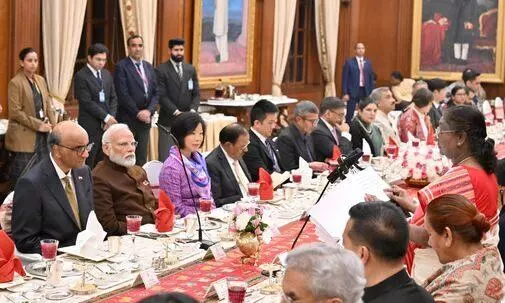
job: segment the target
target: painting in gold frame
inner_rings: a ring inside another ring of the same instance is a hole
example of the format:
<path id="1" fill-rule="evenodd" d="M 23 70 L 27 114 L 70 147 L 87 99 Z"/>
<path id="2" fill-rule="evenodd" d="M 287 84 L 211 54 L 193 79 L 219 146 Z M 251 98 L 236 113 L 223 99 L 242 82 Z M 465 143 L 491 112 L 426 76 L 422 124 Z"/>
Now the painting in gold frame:
<path id="1" fill-rule="evenodd" d="M 481 73 L 481 82 L 504 83 L 504 65 L 505 61 L 504 36 L 505 0 L 414 0 L 412 47 L 412 59 L 411 72 L 413 78 L 423 78 L 427 79 L 438 77 L 450 81 L 461 80 L 462 71 L 468 68 L 472 68 Z"/>
<path id="2" fill-rule="evenodd" d="M 227 84 L 231 84 L 236 86 L 247 85 L 252 82 L 254 41 L 255 0 L 195 0 L 193 51 L 193 64 L 197 70 L 201 88 L 208 88 L 215 87 L 221 80 Z"/>

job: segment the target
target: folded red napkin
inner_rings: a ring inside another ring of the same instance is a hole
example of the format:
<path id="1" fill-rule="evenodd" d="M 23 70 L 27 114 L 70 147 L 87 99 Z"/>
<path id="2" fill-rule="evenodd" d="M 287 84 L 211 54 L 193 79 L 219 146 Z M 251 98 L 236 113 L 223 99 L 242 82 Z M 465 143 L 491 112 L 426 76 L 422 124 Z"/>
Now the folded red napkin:
<path id="1" fill-rule="evenodd" d="M 11 282 L 14 278 L 14 272 L 16 272 L 20 275 L 25 276 L 26 274 L 23 268 L 21 261 L 15 256 L 14 251 L 15 246 L 13 242 L 6 233 L 2 230 L 0 230 L 0 283 Z"/>
<path id="2" fill-rule="evenodd" d="M 155 212 L 155 225 L 158 232 L 167 232 L 172 230 L 175 222 L 174 219 L 175 209 L 170 199 L 163 190 L 160 190 L 159 195 L 158 209 Z"/>
<path id="3" fill-rule="evenodd" d="M 334 145 L 333 148 L 331 160 L 338 160 L 339 157 L 340 159 L 341 153 L 341 152 L 338 146 Z"/>
<path id="4" fill-rule="evenodd" d="M 259 168 L 259 177 L 258 182 L 260 186 L 259 192 L 260 200 L 272 200 L 274 194 L 271 175 L 265 170 L 263 168 Z"/>

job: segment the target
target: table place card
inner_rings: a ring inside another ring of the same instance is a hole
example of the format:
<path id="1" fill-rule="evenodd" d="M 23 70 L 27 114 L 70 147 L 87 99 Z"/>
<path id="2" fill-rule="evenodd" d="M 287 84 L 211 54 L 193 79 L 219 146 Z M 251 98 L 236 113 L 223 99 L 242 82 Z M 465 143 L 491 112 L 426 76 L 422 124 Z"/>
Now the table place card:
<path id="1" fill-rule="evenodd" d="M 213 256 L 215 260 L 219 260 L 227 256 L 221 244 L 217 243 L 213 245 L 209 247 L 205 254 L 202 258 L 202 260 L 207 260 L 212 258 Z"/>
<path id="2" fill-rule="evenodd" d="M 285 267 L 286 265 L 286 261 L 288 253 L 289 252 L 284 252 L 278 255 L 279 262 L 281 263 L 281 265 Z"/>
<path id="3" fill-rule="evenodd" d="M 228 290 L 227 279 L 223 278 L 212 283 L 206 292 L 203 298 L 207 298 L 208 295 L 212 293 L 213 289 L 218 297 L 219 301 L 223 300 L 227 301 L 228 295 Z"/>
<path id="4" fill-rule="evenodd" d="M 151 267 L 147 269 L 140 272 L 136 277 L 132 284 L 132 287 L 143 283 L 146 289 L 150 289 L 151 288 L 155 285 L 160 283 L 160 282 L 154 270 L 155 269 Z"/>

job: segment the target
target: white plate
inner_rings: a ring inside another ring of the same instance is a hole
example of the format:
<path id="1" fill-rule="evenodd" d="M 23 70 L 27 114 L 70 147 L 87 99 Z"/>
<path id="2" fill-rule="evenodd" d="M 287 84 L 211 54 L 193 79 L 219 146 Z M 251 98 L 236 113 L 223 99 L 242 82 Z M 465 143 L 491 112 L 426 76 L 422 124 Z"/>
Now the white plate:
<path id="1" fill-rule="evenodd" d="M 274 196 L 273 199 L 269 200 L 260 200 L 257 202 L 262 203 L 278 204 L 283 201 L 283 197 L 279 196 Z"/>
<path id="2" fill-rule="evenodd" d="M 226 204 L 222 206 L 222 209 L 229 212 L 233 211 L 234 207 L 235 209 L 235 204 Z"/>

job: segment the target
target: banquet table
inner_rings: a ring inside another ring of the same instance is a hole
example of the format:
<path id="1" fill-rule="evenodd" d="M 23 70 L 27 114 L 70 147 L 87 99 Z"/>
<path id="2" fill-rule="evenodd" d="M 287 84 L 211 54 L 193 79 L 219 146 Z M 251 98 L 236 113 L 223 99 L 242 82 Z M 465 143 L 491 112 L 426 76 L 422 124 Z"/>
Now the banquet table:
<path id="1" fill-rule="evenodd" d="M 211 99 L 201 102 L 201 105 L 203 105 L 215 107 L 218 112 L 228 115 L 237 117 L 238 121 L 239 122 L 245 125 L 249 125 L 249 117 L 248 112 L 250 109 L 258 100 L 265 99 L 270 101 L 280 108 L 285 107 L 289 105 L 294 104 L 299 101 L 296 99 L 290 98 L 286 96 L 275 97 L 268 95 L 250 94 L 252 95 L 242 95 L 238 96 L 234 99 Z"/>

